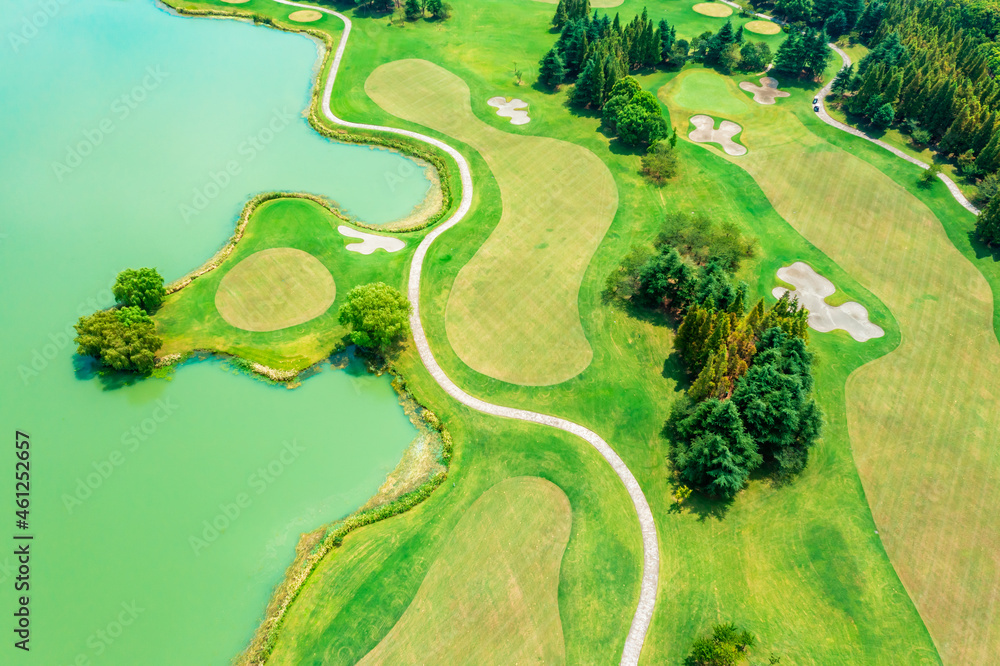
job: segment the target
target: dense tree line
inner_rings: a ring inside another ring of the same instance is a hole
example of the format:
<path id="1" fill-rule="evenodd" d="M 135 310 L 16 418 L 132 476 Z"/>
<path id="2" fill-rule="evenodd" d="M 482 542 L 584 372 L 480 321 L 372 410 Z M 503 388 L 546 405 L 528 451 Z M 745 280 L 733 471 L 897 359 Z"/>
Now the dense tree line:
<path id="1" fill-rule="evenodd" d="M 77 334 L 75 340 L 78 354 L 95 358 L 104 366 L 121 371 L 140 373 L 149 373 L 155 365 L 155 353 L 162 345 L 162 339 L 156 335 L 155 325 L 150 316 L 163 302 L 165 295 L 162 276 L 153 268 L 143 268 L 138 270 L 128 269 L 118 275 L 112 290 L 118 304 L 117 308 L 98 312 L 88 316 L 81 316 L 75 327 Z"/>
<path id="2" fill-rule="evenodd" d="M 855 69 L 843 71 L 834 82 L 833 91 L 841 96 L 846 110 L 863 117 L 873 125 L 884 128 L 896 123 L 909 134 L 915 144 L 933 146 L 941 153 L 955 158 L 962 173 L 971 180 L 983 179 L 977 200 L 986 204 L 996 191 L 997 178 L 994 174 L 1000 169 L 1000 82 L 995 78 L 1000 69 L 1000 52 L 995 41 L 1000 25 L 998 10 L 985 11 L 979 4 L 966 2 L 943 3 L 932 0 L 871 0 L 859 20 L 858 33 L 872 48 Z"/>

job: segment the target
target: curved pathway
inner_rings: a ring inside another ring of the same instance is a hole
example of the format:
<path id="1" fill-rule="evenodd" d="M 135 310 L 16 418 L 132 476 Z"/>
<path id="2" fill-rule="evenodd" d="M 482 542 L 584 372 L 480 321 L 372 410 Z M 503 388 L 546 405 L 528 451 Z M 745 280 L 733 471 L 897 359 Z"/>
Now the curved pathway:
<path id="1" fill-rule="evenodd" d="M 437 362 L 429 346 L 420 317 L 420 281 L 424 259 L 429 248 L 438 237 L 461 221 L 470 209 L 473 193 L 471 170 L 465 158 L 456 150 L 440 140 L 408 130 L 347 121 L 335 116 L 330 105 L 333 88 L 352 25 L 346 16 L 330 9 L 284 0 L 273 0 L 278 3 L 294 7 L 317 10 L 339 18 L 344 24 L 344 30 L 333 57 L 322 98 L 322 110 L 325 117 L 335 124 L 351 128 L 391 133 L 404 136 L 435 146 L 450 155 L 458 165 L 462 186 L 462 197 L 459 207 L 452 216 L 432 230 L 418 246 L 412 261 L 408 284 L 408 296 L 413 308 L 410 322 L 419 355 L 426 368 L 447 394 L 468 407 L 487 414 L 546 425 L 574 434 L 588 442 L 602 455 L 615 471 L 632 499 L 642 532 L 644 562 L 639 600 L 625 644 L 620 663 L 624 666 L 636 666 L 652 616 L 658 584 L 659 556 L 656 528 L 648 503 L 637 481 L 617 453 L 597 434 L 573 422 L 553 416 L 488 403 L 466 393 L 449 378 Z"/>
<path id="2" fill-rule="evenodd" d="M 825 109 L 825 97 L 830 92 L 833 82 L 832 80 L 821 89 L 817 95 L 819 99 L 818 105 L 820 109 L 818 113 L 819 118 L 829 125 L 875 144 L 885 149 L 910 163 L 923 169 L 930 169 L 929 165 L 882 141 L 873 138 L 860 130 L 833 119 Z M 980 210 L 965 197 L 953 180 L 943 173 L 939 173 L 938 178 L 942 180 L 952 195 L 962 206 L 975 215 L 979 214 Z M 828 46 L 842 58 L 842 69 L 851 66 L 851 59 L 847 54 L 831 42 Z"/>
<path id="3" fill-rule="evenodd" d="M 882 141 L 871 137 L 862 131 L 833 119 L 825 109 L 825 97 L 831 91 L 832 80 L 817 93 L 819 110 L 817 115 L 822 121 L 831 126 L 880 146 L 897 156 L 923 169 L 929 169 L 929 165 Z M 965 197 L 953 180 L 943 173 L 939 173 L 938 178 L 943 181 L 950 192 L 959 204 L 975 215 L 979 214 L 980 210 Z M 839 55 L 842 60 L 842 69 L 851 66 L 851 58 L 833 43 L 828 43 L 829 48 Z M 782 25 L 783 22 L 769 15 L 751 12 L 756 17 Z M 740 10 L 745 9 L 731 0 L 720 0 L 724 3 Z"/>

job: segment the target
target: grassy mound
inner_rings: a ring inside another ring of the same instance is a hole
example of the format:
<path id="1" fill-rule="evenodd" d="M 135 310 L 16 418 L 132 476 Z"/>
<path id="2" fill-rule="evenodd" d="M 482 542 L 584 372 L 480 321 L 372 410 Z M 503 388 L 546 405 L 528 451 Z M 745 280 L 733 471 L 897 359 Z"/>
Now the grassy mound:
<path id="1" fill-rule="evenodd" d="M 219 285 L 215 300 L 220 315 L 231 325 L 244 330 L 261 332 L 278 330 L 306 322 L 326 312 L 334 300 L 337 291 L 333 278 L 320 261 L 308 253 L 292 248 L 274 248 L 258 252 L 243 260 L 226 273 Z"/>
<path id="2" fill-rule="evenodd" d="M 1000 650 L 1000 632 L 995 632 L 993 592 L 1000 586 L 1000 540 L 1000 515 L 994 510 L 1000 503 L 1000 434 L 992 423 L 1000 409 L 1000 390 L 991 372 L 1000 362 L 1000 348 L 993 330 L 993 295 L 985 279 L 952 244 L 935 215 L 920 200 L 875 167 L 811 131 L 788 107 L 748 109 L 739 119 L 749 130 L 743 140 L 751 149 L 749 156 L 734 162 L 747 169 L 784 219 L 869 289 L 891 310 L 901 328 L 902 342 L 894 352 L 856 370 L 847 381 L 847 409 L 855 457 L 882 540 L 895 567 L 947 661 L 972 663 Z M 682 82 L 675 79 L 660 95 L 683 118 L 682 99 L 672 93 Z M 723 80 L 734 96 L 740 95 L 733 81 Z M 912 184 L 919 172 L 912 167 Z"/>
<path id="3" fill-rule="evenodd" d="M 733 12 L 732 7 L 720 2 L 703 2 L 695 4 L 692 8 L 697 13 L 707 16 L 720 18 L 730 16 Z"/>
<path id="4" fill-rule="evenodd" d="M 557 485 L 537 477 L 510 478 L 487 491 L 469 507 L 429 571 L 419 591 L 397 624 L 359 664 L 409 664 L 444 663 L 497 664 L 517 663 L 562 663 L 566 658 L 557 600 L 560 563 L 569 537 L 571 518 L 569 501 Z"/>
<path id="5" fill-rule="evenodd" d="M 459 274 L 449 299 L 447 319 L 449 343 L 464 362 L 482 374 L 516 384 L 545 385 L 560 383 L 582 372 L 592 360 L 592 351 L 583 331 L 578 306 L 578 293 L 585 269 L 610 225 L 618 203 L 617 189 L 609 170 L 592 152 L 564 141 L 506 133 L 479 120 L 471 111 L 469 88 L 461 78 L 427 60 L 403 60 L 381 66 L 368 77 L 365 91 L 384 109 L 397 116 L 422 124 L 465 142 L 480 152 L 496 179 L 503 201 L 502 214 L 496 229 Z"/>

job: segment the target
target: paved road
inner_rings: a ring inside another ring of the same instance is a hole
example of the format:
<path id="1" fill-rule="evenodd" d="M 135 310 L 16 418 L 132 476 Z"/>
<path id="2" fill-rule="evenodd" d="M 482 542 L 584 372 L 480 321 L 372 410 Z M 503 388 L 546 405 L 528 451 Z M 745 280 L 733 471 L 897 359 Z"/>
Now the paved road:
<path id="1" fill-rule="evenodd" d="M 612 467 L 632 499 L 641 528 L 643 545 L 643 572 L 638 603 L 625 644 L 620 663 L 624 666 L 633 666 L 637 664 L 654 608 L 658 583 L 659 560 L 658 541 L 655 525 L 648 503 L 636 479 L 616 452 L 597 434 L 580 425 L 558 417 L 488 403 L 466 393 L 449 378 L 437 362 L 429 346 L 420 317 L 420 279 L 426 253 L 437 238 L 460 222 L 470 209 L 473 193 L 473 183 L 468 162 L 458 151 L 440 140 L 414 132 L 396 128 L 346 121 L 336 116 L 330 106 L 332 91 L 351 29 L 351 21 L 344 15 L 326 8 L 284 0 L 274 0 L 281 4 L 323 12 L 339 18 L 344 24 L 344 30 L 335 52 L 322 98 L 322 112 L 331 122 L 345 127 L 391 133 L 408 137 L 435 146 L 450 155 L 458 165 L 462 186 L 462 197 L 459 207 L 450 218 L 432 230 L 419 245 L 412 260 L 408 285 L 408 296 L 413 308 L 410 324 L 421 360 L 439 385 L 452 397 L 468 407 L 487 414 L 551 426 L 578 436 L 595 448 Z"/>

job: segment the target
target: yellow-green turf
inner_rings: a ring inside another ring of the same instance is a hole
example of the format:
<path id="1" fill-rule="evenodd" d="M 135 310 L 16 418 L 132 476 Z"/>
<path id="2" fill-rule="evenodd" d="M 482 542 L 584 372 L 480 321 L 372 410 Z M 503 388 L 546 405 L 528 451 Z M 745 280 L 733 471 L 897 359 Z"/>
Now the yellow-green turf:
<path id="1" fill-rule="evenodd" d="M 619 199 L 611 172 L 591 151 L 561 140 L 503 132 L 479 121 L 471 111 L 469 86 L 449 71 L 426 60 L 410 59 L 379 66 L 368 78 L 364 89 L 379 106 L 396 116 L 430 127 L 471 145 L 483 156 L 498 184 L 504 207 L 498 226 L 456 279 L 448 304 L 447 324 L 450 344 L 468 366 L 487 376 L 520 385 L 547 385 L 561 383 L 580 373 L 589 365 L 593 354 L 581 324 L 577 297 L 583 274 L 613 219 Z M 465 224 L 476 224 L 474 214 Z"/>
<path id="2" fill-rule="evenodd" d="M 564 664 L 565 649 L 557 599 L 560 566 L 571 529 L 571 512 L 568 498 L 558 486 L 538 477 L 518 477 L 505 480 L 489 489 L 468 508 L 431 567 L 409 607 L 389 633 L 359 664 L 363 665 L 476 664 Z"/>
<path id="3" fill-rule="evenodd" d="M 230 324 L 243 330 L 259 332 L 275 331 L 310 321 L 328 310 L 336 295 L 335 283 L 330 273 L 321 262 L 310 254 L 293 248 L 273 248 L 258 252 L 244 259 L 225 274 L 219 285 L 215 298 L 216 307 L 220 315 Z"/>
<path id="4" fill-rule="evenodd" d="M 753 20 L 748 22 L 743 26 L 745 30 L 753 33 L 765 35 L 773 35 L 781 32 L 781 27 L 777 24 L 771 21 L 761 20 Z"/>
<path id="5" fill-rule="evenodd" d="M 624 0 L 591 0 L 590 6 L 595 9 L 616 7 L 623 4 Z M 554 5 L 558 4 L 558 0 L 536 0 L 536 1 Z"/>
<path id="6" fill-rule="evenodd" d="M 733 162 L 749 171 L 780 215 L 888 306 L 899 325 L 903 340 L 893 352 L 854 371 L 847 381 L 847 411 L 854 455 L 884 544 L 899 576 L 913 598 L 946 663 L 987 663 L 1000 655 L 1000 439 L 1000 383 L 996 379 L 1000 351 L 993 325 L 993 295 L 987 282 L 950 241 L 942 225 L 928 207 L 879 170 L 807 130 L 798 117 L 780 107 L 751 107 L 739 117 L 749 155 Z M 742 95 L 734 82 L 710 71 L 683 72 L 660 92 L 676 120 L 701 110 L 686 97 L 672 94 L 690 77 L 718 77 L 736 98 Z"/>
<path id="7" fill-rule="evenodd" d="M 692 9 L 698 13 L 707 16 L 719 18 L 730 16 L 733 12 L 732 8 L 725 4 L 720 2 L 703 2 L 693 5 Z"/>
<path id="8" fill-rule="evenodd" d="M 335 228 L 344 222 L 318 204 L 304 199 L 280 199 L 266 202 L 254 212 L 236 249 L 216 268 L 170 296 L 153 318 L 165 343 L 158 354 L 185 353 L 200 349 L 229 353 L 281 370 L 303 369 L 325 358 L 342 340 L 348 331 L 336 321 L 340 300 L 353 286 L 381 279 L 387 270 L 400 274 L 416 244 L 411 239 L 402 252 L 365 255 L 346 251 L 346 243 L 355 241 L 341 235 Z M 261 259 L 271 258 L 276 250 L 285 257 L 298 252 L 314 261 L 317 279 L 301 279 L 301 290 L 287 282 L 271 313 L 261 310 L 262 303 L 270 302 L 267 290 L 280 291 L 278 272 L 288 277 L 287 264 L 262 266 Z M 236 326 L 221 315 L 217 306 L 219 298 Z M 288 316 L 308 319 L 286 327 Z M 279 330 L 262 330 L 265 323 L 280 324 Z M 235 299 L 228 301 L 226 294 L 243 300 L 243 310 Z M 295 300 L 287 303 L 280 302 L 285 295 Z"/>

